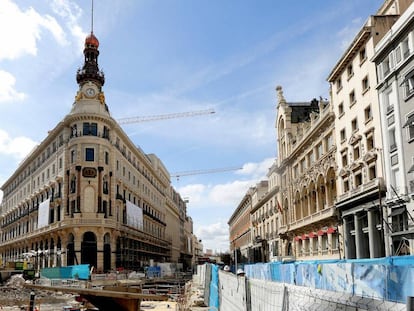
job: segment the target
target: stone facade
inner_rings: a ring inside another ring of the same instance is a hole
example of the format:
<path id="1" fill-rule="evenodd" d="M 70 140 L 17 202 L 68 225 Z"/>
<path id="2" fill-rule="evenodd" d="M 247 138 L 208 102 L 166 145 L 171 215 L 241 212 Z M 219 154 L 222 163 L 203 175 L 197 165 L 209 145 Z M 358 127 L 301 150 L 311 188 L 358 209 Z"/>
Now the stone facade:
<path id="1" fill-rule="evenodd" d="M 401 16 L 391 29 L 376 46 L 373 60 L 377 66 L 378 78 L 377 86 L 379 102 L 384 153 L 388 155 L 384 160 L 385 176 L 387 192 L 384 202 L 384 218 L 387 223 L 385 230 L 385 242 L 390 255 L 398 255 L 413 254 L 414 238 L 414 199 L 414 113 L 414 62 L 413 58 L 414 52 L 414 3 Z"/>
<path id="2" fill-rule="evenodd" d="M 287 102 L 283 95 L 282 88 L 278 86 L 278 110 L 276 122 L 277 134 L 277 142 L 279 154 L 276 171 L 279 176 L 280 186 L 277 196 L 277 201 L 281 208 L 279 235 L 282 241 L 281 256 L 293 256 L 298 259 L 317 258 L 340 258 L 340 253 L 338 235 L 338 220 L 334 204 L 337 196 L 336 185 L 336 172 L 334 130 L 334 115 L 331 104 L 326 100 L 321 99 L 308 102 Z"/>
<path id="3" fill-rule="evenodd" d="M 251 241 L 251 225 L 250 214 L 252 207 L 252 187 L 246 193 L 236 209 L 233 213 L 228 222 L 229 228 L 229 233 L 230 251 L 233 257 L 234 262 L 236 262 L 236 256 L 238 262 L 249 262 L 250 255 Z"/>
<path id="4" fill-rule="evenodd" d="M 274 216 L 273 209 L 270 205 L 271 203 L 267 195 L 268 191 L 268 181 L 261 181 L 255 185 L 257 186 L 251 188 L 249 192 L 251 199 L 251 205 L 250 218 L 252 226 L 251 227 L 249 240 L 250 240 L 249 248 L 245 251 L 249 254 L 249 262 L 267 261 L 269 257 L 269 241 L 271 233 L 275 232 L 274 221 Z"/>
<path id="5" fill-rule="evenodd" d="M 331 72 L 328 78 L 331 88 L 333 108 L 337 116 L 335 122 L 337 149 L 336 156 L 338 163 L 338 178 L 337 182 L 338 192 L 336 207 L 341 218 L 346 258 L 371 258 L 382 257 L 390 254 L 384 240 L 386 224 L 383 220 L 385 212 L 383 202 L 386 191 L 383 166 L 384 158 L 378 97 L 376 88 L 377 80 L 376 66 L 371 60 L 374 54 L 374 48 L 399 17 L 400 11 L 406 8 L 405 1 L 386 1 L 375 16 L 369 18 Z"/>

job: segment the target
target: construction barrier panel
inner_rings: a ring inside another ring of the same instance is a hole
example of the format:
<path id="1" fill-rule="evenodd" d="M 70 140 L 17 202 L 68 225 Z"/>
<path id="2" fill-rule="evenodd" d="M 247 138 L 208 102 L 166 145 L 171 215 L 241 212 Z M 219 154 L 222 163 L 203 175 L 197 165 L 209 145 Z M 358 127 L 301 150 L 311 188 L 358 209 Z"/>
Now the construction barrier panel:
<path id="1" fill-rule="evenodd" d="M 370 298 L 405 303 L 408 296 L 414 296 L 414 256 L 403 256 L 399 257 L 391 257 L 372 259 L 334 260 L 308 261 L 299 261 L 288 263 L 277 262 L 246 265 L 244 268 L 247 276 L 253 278 L 309 287 L 319 289 L 333 291 Z"/>
<path id="2" fill-rule="evenodd" d="M 219 271 L 219 302 L 220 310 L 233 311 L 247 311 L 247 302 L 246 279 L 244 276 L 237 276 L 231 272 Z"/>
<path id="3" fill-rule="evenodd" d="M 250 292 L 250 310 L 271 311 L 283 311 L 285 307 L 285 296 L 286 286 L 281 283 L 255 279 L 248 279 L 249 288 Z"/>
<path id="4" fill-rule="evenodd" d="M 210 265 L 211 267 L 211 273 L 210 292 L 209 290 L 210 297 L 208 306 L 217 308 L 218 311 L 219 305 L 219 277 L 218 273 L 219 269 L 218 266 L 214 265 Z"/>
<path id="5" fill-rule="evenodd" d="M 205 268 L 204 290 L 204 305 L 209 306 L 210 302 L 210 289 L 211 277 L 212 271 L 211 273 L 212 265 L 210 264 L 204 264 Z"/>
<path id="6" fill-rule="evenodd" d="M 402 302 L 406 301 L 407 297 L 414 297 L 414 256 L 402 256 L 400 257 L 393 257 L 393 265 L 389 267 L 388 273 L 387 290 L 387 296 L 389 300 Z"/>
<path id="7" fill-rule="evenodd" d="M 313 287 L 289 284 L 267 280 L 256 279 L 249 277 L 248 272 L 252 267 L 245 266 L 247 272 L 246 277 L 237 276 L 230 272 L 218 271 L 218 298 L 216 293 L 212 293 L 216 280 L 211 274 L 216 273 L 218 267 L 210 264 L 206 264 L 205 275 L 205 279 L 209 279 L 208 286 L 209 290 L 205 289 L 204 293 L 205 295 L 204 300 L 210 301 L 210 311 L 216 310 L 225 311 L 292 311 L 315 310 L 320 311 L 327 310 L 340 310 L 355 311 L 359 310 L 396 311 L 407 311 L 405 301 L 402 303 L 360 296 L 343 292 L 339 292 L 328 290 L 317 289 Z M 303 276 L 298 277 L 298 280 L 308 280 L 310 276 L 306 277 L 307 271 L 312 275 L 314 268 L 321 279 L 313 284 L 329 284 L 329 277 L 336 279 L 333 275 L 327 277 L 325 282 L 323 277 L 324 273 L 319 264 L 315 266 L 314 261 L 308 270 L 302 261 L 300 265 L 296 265 Z M 349 263 L 342 262 L 337 265 L 348 275 Z M 265 270 L 262 263 L 260 264 L 256 275 L 260 275 Z M 335 271 L 332 261 L 325 271 Z M 277 271 L 291 272 L 290 267 L 288 270 L 280 269 Z M 271 273 L 276 271 L 272 265 Z M 215 305 L 211 304 L 212 300 L 218 303 Z M 284 267 L 279 264 L 278 268 Z M 398 262 L 401 266 L 405 264 Z M 201 274 L 198 278 L 202 278 Z M 201 272 L 202 270 L 196 269 Z"/>

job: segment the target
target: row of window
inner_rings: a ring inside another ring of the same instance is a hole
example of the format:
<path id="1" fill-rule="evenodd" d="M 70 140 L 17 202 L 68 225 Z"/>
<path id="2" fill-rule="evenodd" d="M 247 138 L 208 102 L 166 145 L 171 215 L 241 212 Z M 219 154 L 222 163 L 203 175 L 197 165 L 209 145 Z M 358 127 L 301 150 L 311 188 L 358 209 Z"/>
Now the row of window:
<path id="1" fill-rule="evenodd" d="M 307 155 L 306 155 L 300 160 L 298 164 L 294 165 L 293 170 L 293 178 L 298 178 L 300 174 L 305 173 L 306 169 L 310 167 L 317 161 L 334 146 L 332 133 L 329 133 L 323 141 L 317 144 L 316 147 L 309 151 Z M 282 186 L 287 185 L 284 179 L 285 175 L 282 178 Z"/>
<path id="2" fill-rule="evenodd" d="M 365 47 L 362 47 L 359 52 L 359 66 L 361 67 L 363 63 L 367 60 L 367 55 Z M 354 66 L 352 62 L 346 67 L 347 80 L 350 80 L 354 75 Z M 342 77 L 339 77 L 336 81 L 336 90 L 337 94 L 341 90 L 343 86 L 342 81 Z M 367 76 L 363 79 L 362 86 L 362 90 L 365 90 L 369 88 L 369 83 L 368 76 Z"/>
<path id="3" fill-rule="evenodd" d="M 343 183 L 343 193 L 347 193 L 351 188 L 351 187 L 356 188 L 369 181 L 374 180 L 377 176 L 377 171 L 375 163 L 371 163 L 368 167 L 367 181 L 364 181 L 363 178 L 362 170 L 360 169 L 352 174 L 353 175 L 343 177 L 342 179 Z M 353 184 L 351 186 L 351 182 L 352 180 Z"/>
<path id="4" fill-rule="evenodd" d="M 37 213 L 34 217 L 30 217 L 27 221 L 19 223 L 8 229 L 2 233 L 2 242 L 6 241 L 13 238 L 19 237 L 23 235 L 31 232 L 37 229 L 38 222 Z M 61 209 L 60 205 L 56 207 L 49 210 L 49 219 L 48 223 L 51 224 L 55 222 L 59 222 L 61 219 Z"/>
<path id="5" fill-rule="evenodd" d="M 387 77 L 395 67 L 396 67 L 409 57 L 413 50 L 412 45 L 412 38 L 411 40 L 412 33 L 410 33 L 405 39 L 401 41 L 399 45 L 392 51 L 389 54 L 377 67 L 377 72 L 380 81 Z"/>
<path id="6" fill-rule="evenodd" d="M 331 239 L 331 243 L 328 242 L 328 235 L 322 235 L 320 244 L 317 236 L 312 238 L 300 239 L 297 242 L 297 255 L 302 256 L 317 255 L 319 251 L 323 254 L 329 249 L 334 250 L 338 249 L 338 237 L 337 233 L 332 233 Z"/>
<path id="7" fill-rule="evenodd" d="M 63 134 L 60 134 L 57 140 L 53 141 L 42 153 L 42 154 L 37 157 L 32 163 L 28 165 L 26 169 L 11 182 L 9 186 L 4 189 L 4 197 L 6 197 L 13 191 L 19 187 L 22 182 L 23 182 L 41 166 L 46 161 L 57 151 L 58 147 L 63 146 Z M 62 164 L 61 159 L 59 159 L 59 165 L 61 168 Z"/>
<path id="8" fill-rule="evenodd" d="M 102 131 L 102 135 L 99 134 L 101 133 L 98 133 L 98 124 L 93 122 L 92 123 L 86 122 L 85 121 L 82 125 L 82 131 L 79 131 L 78 128 L 77 124 L 72 125 L 71 128 L 71 138 L 81 136 L 101 136 L 102 136 L 102 138 L 110 139 L 109 135 L 110 131 L 108 127 L 104 126 L 103 125 Z"/>

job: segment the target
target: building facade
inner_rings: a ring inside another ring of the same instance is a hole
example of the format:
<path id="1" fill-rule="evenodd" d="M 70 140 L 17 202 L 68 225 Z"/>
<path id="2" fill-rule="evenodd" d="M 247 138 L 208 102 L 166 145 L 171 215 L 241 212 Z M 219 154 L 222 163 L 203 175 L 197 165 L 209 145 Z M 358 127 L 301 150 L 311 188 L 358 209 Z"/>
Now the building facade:
<path id="1" fill-rule="evenodd" d="M 23 161 L 1 188 L 4 194 L 0 209 L 0 255 L 4 262 L 25 259 L 34 261 L 37 268 L 87 263 L 95 267 L 95 271 L 107 271 L 122 268 L 136 270 L 153 261 L 163 262 L 182 259 L 184 234 L 190 230 L 184 230 L 184 226 L 188 226 L 185 202 L 172 190 L 169 173 L 159 158 L 153 154 L 146 154 L 134 144 L 110 114 L 103 91 L 104 75 L 98 66 L 99 42 L 92 32 L 85 40 L 83 67 L 77 71 L 76 79 L 79 86 L 71 111 Z M 185 256 L 190 256 L 186 248 Z"/>
<path id="2" fill-rule="evenodd" d="M 268 180 L 263 180 L 250 189 L 251 204 L 250 219 L 251 223 L 250 240 L 251 242 L 249 246 L 249 260 L 252 262 L 265 262 L 269 260 L 269 240 L 275 229 L 274 222 L 274 211 L 270 204 L 271 203 L 267 196 L 268 192 Z"/>
<path id="3" fill-rule="evenodd" d="M 383 221 L 384 207 L 382 203 L 384 199 L 386 189 L 384 180 L 382 138 L 380 127 L 380 114 L 376 87 L 377 81 L 375 64 L 371 60 L 374 54 L 374 47 L 398 18 L 397 3 L 392 1 L 387 1 L 376 15 L 369 18 L 335 66 L 328 77 L 331 89 L 333 109 L 336 113 L 335 126 L 335 139 L 337 143 L 336 157 L 338 161 L 338 178 L 337 182 L 338 194 L 336 205 L 343 224 L 343 235 L 346 258 L 375 258 L 387 255 L 384 243 L 384 235 L 385 225 Z"/>
<path id="4" fill-rule="evenodd" d="M 336 182 L 336 171 L 334 129 L 334 113 L 330 102 L 322 99 L 308 102 L 286 102 L 281 87 L 277 87 L 278 99 L 276 124 L 277 132 L 277 143 L 279 154 L 276 171 L 279 176 L 280 186 L 277 197 L 277 203 L 281 208 L 279 235 L 281 239 L 281 252 L 283 256 L 293 256 L 298 259 L 321 258 L 341 258 L 340 253 L 338 229 L 338 219 L 335 208 L 335 201 L 337 197 Z"/>
<path id="5" fill-rule="evenodd" d="M 414 94 L 414 3 L 405 11 L 380 42 L 376 45 L 373 60 L 376 64 L 378 76 L 378 83 L 376 87 L 378 91 L 379 104 L 384 153 L 388 155 L 384 160 L 384 164 L 387 193 L 384 202 L 384 218 L 386 222 L 385 233 L 385 242 L 390 255 L 412 255 L 414 244 L 414 199 Z"/>
<path id="6" fill-rule="evenodd" d="M 281 87 L 277 87 L 278 99 L 276 125 L 278 158 L 268 172 L 269 190 L 256 205 L 252 203 L 252 245 L 258 235 L 256 248 L 262 239 L 269 239 L 266 247 L 261 248 L 260 256 L 253 257 L 255 261 L 280 260 L 289 255 L 299 259 L 347 258 L 373 258 L 394 255 L 412 254 L 413 236 L 413 221 L 414 161 L 413 153 L 414 130 L 414 70 L 412 56 L 414 45 L 412 14 L 412 0 L 385 0 L 375 15 L 370 16 L 331 71 L 327 79 L 330 85 L 330 101 L 320 99 L 309 102 L 290 103 L 285 100 Z"/>
<path id="7" fill-rule="evenodd" d="M 253 188 L 250 188 L 246 193 L 237 207 L 231 216 L 228 222 L 229 228 L 229 232 L 230 252 L 232 256 L 234 262 L 242 263 L 246 263 L 250 262 L 250 250 L 252 245 L 251 242 L 251 230 L 252 226 L 250 217 L 250 213 L 252 208 L 252 196 Z"/>

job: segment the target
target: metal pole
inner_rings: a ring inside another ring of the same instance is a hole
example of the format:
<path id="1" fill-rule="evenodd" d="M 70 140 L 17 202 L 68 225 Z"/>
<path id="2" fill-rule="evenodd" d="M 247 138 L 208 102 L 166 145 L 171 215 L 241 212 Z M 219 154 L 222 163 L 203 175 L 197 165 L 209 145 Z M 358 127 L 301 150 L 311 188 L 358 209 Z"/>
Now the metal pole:
<path id="1" fill-rule="evenodd" d="M 235 253 L 235 273 L 237 273 L 237 264 L 238 266 L 237 259 L 237 249 L 236 246 L 234 251 Z"/>
<path id="2" fill-rule="evenodd" d="M 414 311 L 414 297 L 412 296 L 407 296 L 406 306 L 406 310 L 409 311 Z"/>
<path id="3" fill-rule="evenodd" d="M 29 310 L 29 311 L 33 311 L 34 309 L 35 294 L 33 290 L 30 294 Z"/>

